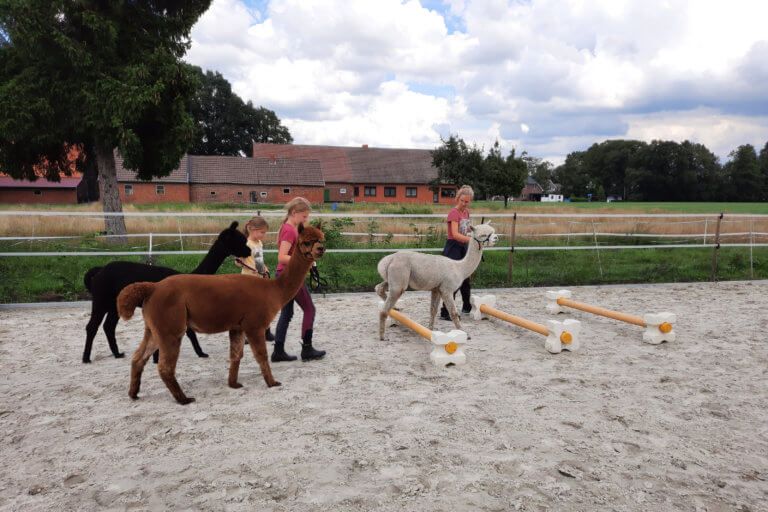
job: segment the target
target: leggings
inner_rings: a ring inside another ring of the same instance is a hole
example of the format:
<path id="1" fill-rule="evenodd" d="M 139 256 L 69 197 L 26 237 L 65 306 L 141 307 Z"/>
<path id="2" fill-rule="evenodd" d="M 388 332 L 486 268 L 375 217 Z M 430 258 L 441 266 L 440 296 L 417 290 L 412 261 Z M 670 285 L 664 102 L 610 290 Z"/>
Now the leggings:
<path id="1" fill-rule="evenodd" d="M 296 296 L 292 299 L 283 307 L 276 327 L 275 338 L 275 343 L 284 343 L 288 327 L 294 312 L 294 302 L 298 303 L 303 312 L 302 329 L 302 341 L 307 331 L 313 328 L 313 324 L 315 315 L 315 308 L 308 290 L 306 284 L 303 283 Z"/>

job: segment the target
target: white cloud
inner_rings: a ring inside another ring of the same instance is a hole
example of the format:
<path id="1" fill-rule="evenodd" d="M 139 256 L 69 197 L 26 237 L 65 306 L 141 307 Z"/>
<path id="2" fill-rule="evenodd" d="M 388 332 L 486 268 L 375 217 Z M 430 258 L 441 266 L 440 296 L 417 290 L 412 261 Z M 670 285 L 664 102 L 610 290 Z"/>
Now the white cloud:
<path id="1" fill-rule="evenodd" d="M 723 157 L 737 145 L 768 137 L 765 120 L 768 116 L 768 64 L 768 37 L 764 29 L 768 3 L 734 0 L 726 4 L 712 0 L 668 0 L 650 3 L 643 0 L 444 0 L 444 12 L 426 9 L 416 0 L 345 1 L 337 0 L 272 0 L 262 12 L 246 7 L 241 0 L 216 0 L 192 31 L 193 45 L 187 60 L 204 68 L 220 70 L 242 97 L 272 109 L 286 121 L 297 143 L 366 144 L 395 147 L 431 147 L 448 133 L 458 133 L 466 140 L 490 147 L 496 137 L 506 146 L 557 159 L 607 138 L 698 140 Z M 421 83 L 419 91 L 409 90 L 407 83 Z M 449 30 L 458 18 L 463 31 Z"/>

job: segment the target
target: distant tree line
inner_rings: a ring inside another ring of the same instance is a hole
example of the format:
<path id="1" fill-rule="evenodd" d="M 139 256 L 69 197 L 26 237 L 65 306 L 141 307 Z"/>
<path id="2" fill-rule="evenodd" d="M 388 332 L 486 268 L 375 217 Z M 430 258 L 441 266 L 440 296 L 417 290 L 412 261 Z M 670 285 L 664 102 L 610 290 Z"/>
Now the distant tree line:
<path id="1" fill-rule="evenodd" d="M 702 144 L 687 141 L 681 142 L 655 140 L 650 143 L 633 140 L 611 140 L 594 144 L 589 149 L 570 153 L 563 164 L 551 170 L 549 179 L 561 185 L 561 190 L 565 197 L 580 198 L 590 195 L 597 200 L 603 200 L 611 194 L 630 201 L 768 201 L 768 142 L 758 153 L 753 145 L 745 144 L 730 153 L 728 162 L 721 164 L 716 156 Z"/>

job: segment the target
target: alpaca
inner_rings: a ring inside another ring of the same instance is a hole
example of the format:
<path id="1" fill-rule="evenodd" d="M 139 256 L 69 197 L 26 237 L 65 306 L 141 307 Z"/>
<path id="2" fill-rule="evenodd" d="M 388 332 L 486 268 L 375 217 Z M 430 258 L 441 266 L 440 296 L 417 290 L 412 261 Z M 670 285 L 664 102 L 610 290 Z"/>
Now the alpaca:
<path id="1" fill-rule="evenodd" d="M 115 329 L 119 319 L 116 303 L 118 295 L 123 288 L 133 283 L 143 281 L 157 282 L 179 272 L 171 268 L 130 262 L 116 261 L 101 267 L 93 267 L 84 275 L 84 284 L 92 295 L 92 310 L 90 320 L 86 327 L 86 341 L 82 359 L 82 363 L 89 363 L 94 338 L 105 315 L 106 319 L 103 328 L 111 350 L 115 358 L 124 358 L 124 353 L 119 352 L 115 335 Z M 226 229 L 221 232 L 202 261 L 191 273 L 196 274 L 215 274 L 227 256 L 246 257 L 250 255 L 250 250 L 246 244 L 247 238 L 243 233 L 237 230 L 238 222 L 235 221 Z M 187 329 L 186 333 L 190 340 L 198 357 L 209 357 L 202 351 L 193 329 Z"/>
<path id="2" fill-rule="evenodd" d="M 298 227 L 299 239 L 286 270 L 278 277 L 269 279 L 243 274 L 216 275 L 212 276 L 184 274 L 172 276 L 157 283 L 136 283 L 128 286 L 119 295 L 117 305 L 120 317 L 126 320 L 132 316 L 137 305 L 141 303 L 145 325 L 144 337 L 132 360 L 129 396 L 137 400 L 143 369 L 150 355 L 158 348 L 160 353 L 159 374 L 173 396 L 182 405 L 192 402 L 194 398 L 185 395 L 174 376 L 182 337 L 188 324 L 198 332 L 207 333 L 230 332 L 230 364 L 228 384 L 231 388 L 243 387 L 238 381 L 239 366 L 243 353 L 245 335 L 249 340 L 249 344 L 268 387 L 281 385 L 273 377 L 268 361 L 265 337 L 266 329 L 277 314 L 297 293 L 314 262 L 323 256 L 325 250 L 323 244 L 324 236 L 320 228 L 300 225 Z"/>
<path id="3" fill-rule="evenodd" d="M 498 238 L 493 227 L 487 223 L 477 226 L 470 226 L 470 245 L 463 260 L 453 260 L 444 256 L 427 254 L 411 251 L 400 251 L 382 258 L 378 264 L 378 271 L 384 281 L 375 287 L 376 292 L 386 303 L 380 314 L 380 339 L 384 340 L 385 324 L 388 314 L 409 285 L 414 290 L 431 290 L 431 305 L 429 327 L 432 331 L 441 296 L 457 329 L 463 330 L 453 300 L 453 294 L 460 286 L 462 282 L 474 272 L 481 259 L 483 247 L 496 245 Z"/>

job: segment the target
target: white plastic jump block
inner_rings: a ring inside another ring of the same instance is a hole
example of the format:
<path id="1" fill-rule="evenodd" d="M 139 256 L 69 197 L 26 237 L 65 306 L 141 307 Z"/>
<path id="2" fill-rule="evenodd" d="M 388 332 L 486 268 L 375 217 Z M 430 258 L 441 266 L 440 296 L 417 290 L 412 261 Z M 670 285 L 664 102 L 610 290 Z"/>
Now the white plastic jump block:
<path id="1" fill-rule="evenodd" d="M 411 320 L 417 326 L 422 330 L 421 332 L 405 324 L 401 324 L 412 329 L 423 337 L 428 333 L 431 341 L 433 345 L 433 349 L 430 354 L 430 360 L 437 366 L 445 366 L 450 364 L 457 365 L 461 365 L 466 364 L 466 355 L 463 348 L 467 341 L 467 335 L 464 331 L 454 329 L 447 333 L 440 331 L 431 331 L 425 327 Z M 384 326 L 388 327 L 395 323 L 400 323 L 388 313 Z M 384 311 L 385 304 L 384 301 L 379 301 L 379 307 L 380 311 Z"/>
<path id="2" fill-rule="evenodd" d="M 674 328 L 676 321 L 676 314 L 668 312 L 664 312 L 652 314 L 647 314 L 641 317 L 624 313 L 616 312 L 602 308 L 595 308 L 611 314 L 610 316 L 592 311 L 587 311 L 595 314 L 638 325 L 644 324 L 645 330 L 643 334 L 643 341 L 652 344 L 659 344 L 666 341 L 671 342 L 675 341 L 676 335 Z M 572 299 L 572 292 L 568 290 L 558 290 L 556 291 L 547 291 L 546 296 L 548 300 L 546 307 L 547 311 L 552 314 L 569 313 L 571 308 L 558 304 L 558 299 Z"/>
<path id="3" fill-rule="evenodd" d="M 563 350 L 576 351 L 580 348 L 580 338 L 579 333 L 581 323 L 577 320 L 569 319 L 562 322 L 549 319 L 548 324 L 546 338 L 544 343 L 545 349 L 551 353 L 558 353 Z M 493 316 L 485 312 L 481 311 L 483 305 L 495 309 L 496 303 L 496 297 L 489 294 L 487 295 L 472 295 L 471 298 L 472 309 L 470 313 L 473 320 L 479 320 Z M 571 336 L 563 336 L 564 332 Z M 566 343 L 561 340 L 571 340 Z M 526 322 L 530 324 L 536 324 L 533 322 Z M 522 325 L 519 325 L 524 328 L 528 328 Z"/>

